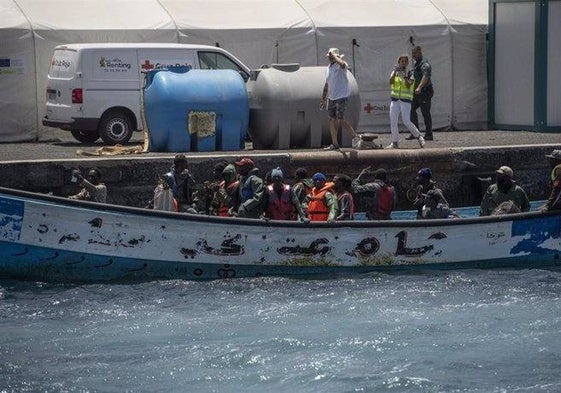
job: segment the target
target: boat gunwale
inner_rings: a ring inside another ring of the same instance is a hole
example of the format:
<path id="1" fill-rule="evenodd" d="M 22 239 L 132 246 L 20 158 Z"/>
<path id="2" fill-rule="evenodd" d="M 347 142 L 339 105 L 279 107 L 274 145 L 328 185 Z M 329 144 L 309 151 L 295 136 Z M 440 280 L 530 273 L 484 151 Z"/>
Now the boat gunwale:
<path id="1" fill-rule="evenodd" d="M 561 211 L 534 211 L 494 216 L 469 217 L 425 220 L 414 219 L 394 220 L 356 220 L 325 222 L 311 222 L 307 223 L 296 221 L 270 220 L 233 217 L 210 216 L 201 214 L 195 214 L 171 212 L 135 207 L 69 199 L 65 197 L 8 188 L 0 187 L 0 197 L 4 194 L 33 201 L 41 201 L 64 207 L 74 207 L 90 211 L 108 212 L 130 214 L 183 221 L 246 226 L 275 227 L 320 228 L 373 228 L 392 227 L 396 228 L 409 227 L 436 227 L 499 222 L 524 220 L 548 216 L 561 216 Z"/>

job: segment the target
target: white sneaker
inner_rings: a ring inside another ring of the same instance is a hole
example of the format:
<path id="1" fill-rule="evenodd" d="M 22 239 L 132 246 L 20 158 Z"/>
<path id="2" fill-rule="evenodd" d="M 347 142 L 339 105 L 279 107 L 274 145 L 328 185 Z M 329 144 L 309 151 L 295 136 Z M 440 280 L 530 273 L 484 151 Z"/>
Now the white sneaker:
<path id="1" fill-rule="evenodd" d="M 386 147 L 386 149 L 397 149 L 399 148 L 398 143 L 394 142 L 391 143 L 391 144 Z"/>
<path id="2" fill-rule="evenodd" d="M 339 150 L 339 147 L 334 145 L 335 144 L 330 144 L 330 145 L 322 149 L 327 151 L 332 150 Z"/>
<path id="3" fill-rule="evenodd" d="M 423 148 L 425 145 L 425 141 L 422 135 L 421 134 L 418 138 L 418 141 L 421 148 Z"/>

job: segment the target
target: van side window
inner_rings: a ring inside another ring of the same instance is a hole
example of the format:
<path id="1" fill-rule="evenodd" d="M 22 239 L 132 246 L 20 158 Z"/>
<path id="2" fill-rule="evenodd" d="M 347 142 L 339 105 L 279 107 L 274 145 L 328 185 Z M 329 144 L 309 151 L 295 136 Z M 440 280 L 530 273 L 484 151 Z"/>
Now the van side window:
<path id="1" fill-rule="evenodd" d="M 233 61 L 229 58 L 221 53 L 215 52 L 207 52 L 199 51 L 198 53 L 200 65 L 200 69 L 208 69 L 212 70 L 217 69 L 231 69 L 238 72 L 246 82 L 250 76 Z"/>

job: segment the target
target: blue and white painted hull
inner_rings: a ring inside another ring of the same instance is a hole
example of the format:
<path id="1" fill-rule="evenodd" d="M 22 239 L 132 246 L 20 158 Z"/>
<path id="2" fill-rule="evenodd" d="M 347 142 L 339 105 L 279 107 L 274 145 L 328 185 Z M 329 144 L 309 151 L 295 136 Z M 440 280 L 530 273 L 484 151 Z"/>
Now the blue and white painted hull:
<path id="1" fill-rule="evenodd" d="M 351 273 L 509 267 L 518 268 L 550 268 L 561 265 L 561 215 L 553 213 L 543 214 L 538 212 L 496 217 L 419 221 L 362 221 L 310 224 L 214 217 L 160 212 L 149 210 L 83 202 L 0 188 L 0 278 L 63 282 L 137 281 L 161 279 L 207 279 L 277 275 L 289 276 Z"/>

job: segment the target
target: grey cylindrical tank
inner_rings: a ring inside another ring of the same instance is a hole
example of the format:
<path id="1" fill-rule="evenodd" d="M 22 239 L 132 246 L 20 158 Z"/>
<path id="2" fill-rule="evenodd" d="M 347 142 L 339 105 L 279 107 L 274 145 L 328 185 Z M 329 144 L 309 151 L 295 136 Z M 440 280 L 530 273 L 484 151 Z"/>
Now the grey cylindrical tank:
<path id="1" fill-rule="evenodd" d="M 317 148 L 331 143 L 327 110 L 320 110 L 319 105 L 326 77 L 326 67 L 301 67 L 297 64 L 272 64 L 271 67 L 257 69 L 253 71 L 247 86 L 249 98 L 250 112 L 249 132 L 255 149 L 262 149 Z M 360 114 L 360 101 L 358 85 L 353 75 L 349 71 L 349 81 L 351 85 L 351 93 L 346 110 L 345 117 L 356 130 Z M 351 146 L 351 138 L 346 132 L 339 130 L 341 146 Z"/>

